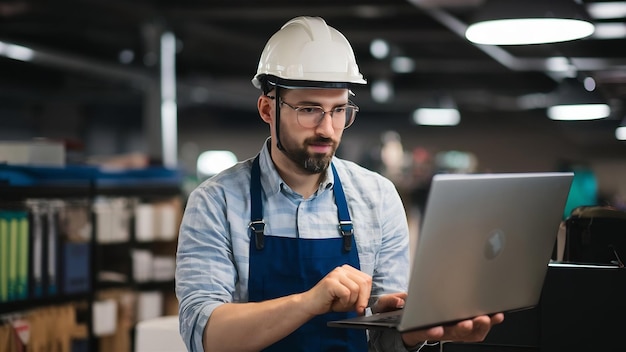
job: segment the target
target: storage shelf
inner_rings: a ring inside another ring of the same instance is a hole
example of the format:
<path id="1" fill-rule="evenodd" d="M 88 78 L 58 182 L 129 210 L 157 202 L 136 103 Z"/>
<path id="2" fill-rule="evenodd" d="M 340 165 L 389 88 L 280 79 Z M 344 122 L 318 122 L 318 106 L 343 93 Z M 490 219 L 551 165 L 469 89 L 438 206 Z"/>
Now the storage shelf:
<path id="1" fill-rule="evenodd" d="M 70 294 L 64 294 L 56 296 L 39 298 L 31 298 L 24 300 L 19 300 L 0 303 L 0 315 L 8 314 L 26 311 L 37 308 L 52 305 L 57 305 L 77 301 L 87 301 L 91 299 L 91 292 L 84 292 L 86 293 Z"/>
<path id="2" fill-rule="evenodd" d="M 34 298 L 32 294 L 26 299 L 0 302 L 0 319 L 4 318 L 8 321 L 32 310 L 48 306 L 53 306 L 76 302 L 85 305 L 84 318 L 89 334 L 87 338 L 91 351 L 98 351 L 97 337 L 91 334 L 93 311 L 92 303 L 104 296 L 117 294 L 116 289 L 130 290 L 140 295 L 148 291 L 161 291 L 164 296 L 173 294 L 175 285 L 174 280 L 138 282 L 133 278 L 133 265 L 132 254 L 135 249 L 148 250 L 156 255 L 174 255 L 177 238 L 169 239 L 156 238 L 148 242 L 137 241 L 135 230 L 135 214 L 132 207 L 137 204 L 154 203 L 161 207 L 165 205 L 174 207 L 177 217 L 169 222 L 175 225 L 180 219 L 180 207 L 184 205 L 182 182 L 179 182 L 171 170 L 150 170 L 157 175 L 153 178 L 142 178 L 146 172 L 131 172 L 123 174 L 130 179 L 119 179 L 107 174 L 97 174 L 103 178 L 96 177 L 86 172 L 80 174 L 85 179 L 48 182 L 37 184 L 11 184 L 0 176 L 0 211 L 10 214 L 28 212 L 25 218 L 28 222 L 28 241 L 32 241 L 34 228 L 44 229 L 49 232 L 48 224 L 55 224 L 60 213 L 44 213 L 55 209 L 58 200 L 74 205 L 78 199 L 81 209 L 89 209 L 76 218 L 75 213 L 71 213 L 74 219 L 87 219 L 90 224 L 86 250 L 80 253 L 85 254 L 86 261 L 76 264 L 67 258 L 77 259 L 76 254 L 68 255 L 63 251 L 77 248 L 64 246 L 71 242 L 57 237 L 58 255 L 57 259 L 59 292 L 53 296 Z M 107 224 L 116 223 L 113 218 L 100 218 L 95 206 L 107 201 L 118 202 L 118 199 L 105 198 L 128 198 L 130 217 L 127 224 L 128 238 L 124 241 L 101 243 L 96 240 L 99 234 L 98 219 L 104 222 L 104 233 L 116 231 L 120 229 L 107 229 Z M 119 272 L 121 277 L 118 282 L 115 278 L 105 281 L 98 277 L 98 273 L 103 271 Z M 87 292 L 83 292 L 83 288 L 75 289 L 74 280 L 79 276 L 89 288 Z M 49 240 L 46 235 L 35 237 L 43 242 L 43 254 L 49 254 L 47 244 Z M 32 273 L 31 261 L 35 246 L 29 246 L 29 278 Z M 62 228 L 58 225 L 56 237 L 60 235 Z M 37 199 L 42 201 L 28 203 L 30 199 Z M 162 226 L 168 229 L 167 233 L 171 233 L 171 226 Z M 88 276 L 81 270 L 87 268 Z M 48 217 L 41 214 L 55 214 Z"/>
<path id="3" fill-rule="evenodd" d="M 18 201 L 30 198 L 86 198 L 92 196 L 92 190 L 91 185 L 87 184 L 79 184 L 56 186 L 9 186 L 0 184 L 0 202 L 5 201 Z"/>

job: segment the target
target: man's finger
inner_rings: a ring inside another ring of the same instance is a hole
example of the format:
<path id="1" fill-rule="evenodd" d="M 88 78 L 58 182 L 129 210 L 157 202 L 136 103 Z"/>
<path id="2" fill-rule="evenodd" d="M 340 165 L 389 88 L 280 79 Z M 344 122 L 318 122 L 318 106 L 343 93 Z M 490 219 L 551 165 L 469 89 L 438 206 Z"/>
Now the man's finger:
<path id="1" fill-rule="evenodd" d="M 371 288 L 372 281 L 370 276 L 350 266 L 344 265 L 342 268 L 346 269 L 346 279 L 350 281 L 345 283 L 351 290 L 355 294 L 353 303 L 354 301 L 355 308 L 358 313 L 363 313 L 365 309 L 368 305 Z"/>

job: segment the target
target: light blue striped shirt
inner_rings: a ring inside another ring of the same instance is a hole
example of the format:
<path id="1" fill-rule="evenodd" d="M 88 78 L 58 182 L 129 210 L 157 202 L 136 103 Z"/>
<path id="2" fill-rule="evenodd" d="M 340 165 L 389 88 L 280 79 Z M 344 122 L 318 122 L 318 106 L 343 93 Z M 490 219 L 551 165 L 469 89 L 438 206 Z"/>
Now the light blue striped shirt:
<path id="1" fill-rule="evenodd" d="M 214 309 L 225 302 L 247 302 L 248 297 L 250 197 L 249 190 L 252 158 L 238 164 L 202 183 L 190 194 L 180 229 L 176 267 L 176 292 L 179 302 L 180 331 L 189 351 L 202 352 L 202 337 L 205 326 Z M 342 182 L 354 227 L 354 233 L 362 271 L 373 277 L 372 295 L 407 291 L 409 256 L 408 228 L 404 208 L 398 193 L 391 181 L 352 162 L 334 157 L 333 161 Z M 337 209 L 334 200 L 332 171 L 328 168 L 325 178 L 314 195 L 307 199 L 296 193 L 281 179 L 272 162 L 268 147 L 264 146 L 260 153 L 261 182 L 264 191 L 263 199 L 265 234 L 271 236 L 310 238 L 330 238 L 339 236 Z M 398 336 L 382 336 L 370 334 L 370 345 L 375 340 L 380 344 L 398 346 Z M 371 345 L 370 350 L 380 350 Z"/>

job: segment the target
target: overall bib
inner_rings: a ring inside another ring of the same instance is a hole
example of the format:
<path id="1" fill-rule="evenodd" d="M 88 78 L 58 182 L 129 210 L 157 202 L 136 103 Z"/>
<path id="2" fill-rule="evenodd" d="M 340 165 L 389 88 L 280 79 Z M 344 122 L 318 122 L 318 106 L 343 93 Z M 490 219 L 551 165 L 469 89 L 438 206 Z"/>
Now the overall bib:
<path id="1" fill-rule="evenodd" d="M 264 235 L 263 211 L 261 196 L 262 190 L 260 178 L 259 156 L 253 162 L 251 177 L 251 228 L 249 276 L 249 302 L 257 302 L 272 299 L 308 290 L 333 269 L 344 264 L 360 269 L 358 255 L 344 193 L 337 173 L 333 165 L 335 202 L 337 206 L 341 233 L 341 238 L 321 239 L 311 239 L 289 238 Z M 325 326 L 328 321 L 356 316 L 356 312 L 331 312 L 314 318 L 283 339 L 262 351 L 283 352 L 308 351 L 313 352 L 367 352 L 367 343 L 365 330 L 332 328 Z"/>

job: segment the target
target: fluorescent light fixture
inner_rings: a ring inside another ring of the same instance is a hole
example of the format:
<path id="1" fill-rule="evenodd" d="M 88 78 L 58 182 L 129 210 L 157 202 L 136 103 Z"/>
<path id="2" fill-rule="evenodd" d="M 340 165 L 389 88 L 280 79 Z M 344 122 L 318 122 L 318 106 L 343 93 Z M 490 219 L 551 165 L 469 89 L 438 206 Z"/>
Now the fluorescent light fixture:
<path id="1" fill-rule="evenodd" d="M 197 172 L 200 178 L 204 178 L 210 176 L 215 175 L 233 165 L 237 162 L 237 158 L 233 152 L 225 150 L 209 150 L 200 154 L 197 160 Z"/>
<path id="2" fill-rule="evenodd" d="M 576 120 L 592 120 L 604 118 L 609 116 L 611 112 L 610 107 L 596 90 L 586 90 L 595 88 L 595 82 L 591 77 L 587 77 L 584 84 L 574 78 L 567 78 L 562 81 L 555 92 L 555 103 L 547 109 L 547 114 L 550 119 L 571 121 Z"/>
<path id="3" fill-rule="evenodd" d="M 547 113 L 549 118 L 553 120 L 571 121 L 586 120 L 595 120 L 605 118 L 611 114 L 611 108 L 606 103 L 595 89 L 595 81 L 590 77 L 586 77 L 582 83 L 574 78 L 567 78 L 562 81 L 554 94 L 556 98 L 554 104 L 548 108 Z"/>
<path id="4" fill-rule="evenodd" d="M 621 126 L 615 129 L 615 136 L 617 140 L 621 140 L 622 141 L 626 140 L 626 126 Z"/>
<path id="5" fill-rule="evenodd" d="M 7 43 L 0 41 L 0 55 L 16 60 L 23 61 L 31 61 L 35 55 L 33 50 L 29 48 L 23 46 Z"/>
<path id="6" fill-rule="evenodd" d="M 599 2 L 591 3 L 587 4 L 587 10 L 590 16 L 595 19 L 609 19 L 622 18 L 626 17 L 626 2 L 622 1 L 616 1 L 612 2 Z"/>
<path id="7" fill-rule="evenodd" d="M 606 104 L 580 104 L 576 105 L 559 105 L 548 107 L 547 113 L 550 119 L 555 120 L 569 121 L 592 120 L 601 119 L 610 115 L 610 107 Z"/>
<path id="8" fill-rule="evenodd" d="M 600 23 L 596 25 L 594 33 L 592 37 L 595 39 L 619 39 L 626 38 L 626 24 L 622 23 Z"/>
<path id="9" fill-rule="evenodd" d="M 417 124 L 421 125 L 440 126 L 454 126 L 459 124 L 460 120 L 460 114 L 458 110 L 453 108 L 419 108 L 414 111 L 413 116 L 413 121 Z"/>
<path id="10" fill-rule="evenodd" d="M 549 43 L 568 41 L 583 38 L 591 35 L 594 31 L 594 25 L 588 21 L 588 15 L 584 12 L 584 8 L 571 0 L 528 0 L 524 1 L 514 0 L 487 0 L 484 6 L 479 9 L 475 19 L 467 29 L 465 34 L 467 39 L 475 44 L 500 45 L 519 45 Z"/>
<path id="11" fill-rule="evenodd" d="M 568 41 L 583 38 L 592 34 L 594 30 L 593 24 L 577 20 L 565 19 L 508 19 L 504 20 L 495 20 L 476 24 L 471 26 L 466 32 L 466 38 L 471 41 L 478 44 L 499 45 L 522 45 L 548 43 Z"/>

